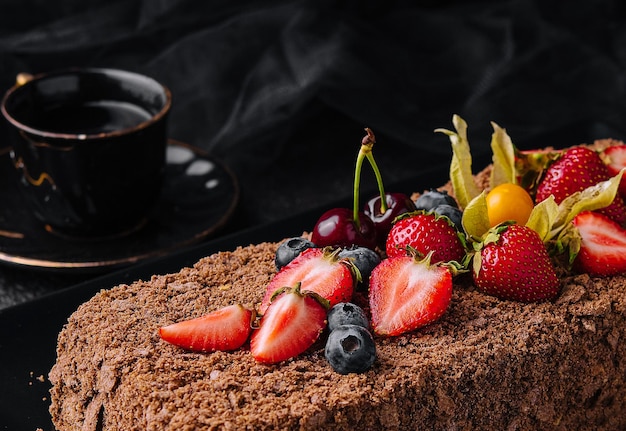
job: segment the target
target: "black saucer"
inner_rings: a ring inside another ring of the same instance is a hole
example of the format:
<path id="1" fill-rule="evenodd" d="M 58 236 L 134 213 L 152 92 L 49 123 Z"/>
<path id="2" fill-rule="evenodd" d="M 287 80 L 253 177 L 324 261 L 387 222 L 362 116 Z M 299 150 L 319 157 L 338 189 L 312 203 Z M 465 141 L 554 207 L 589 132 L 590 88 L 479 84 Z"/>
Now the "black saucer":
<path id="1" fill-rule="evenodd" d="M 239 190 L 236 178 L 225 166 L 200 149 L 171 139 L 168 145 L 166 172 L 163 191 L 160 202 L 141 228 L 125 236 L 108 240 L 67 240 L 47 231 L 25 206 L 16 184 L 16 174 L 7 151 L 0 155 L 0 247 L 0 263 L 47 270 L 64 271 L 100 271 L 131 264 L 149 258 L 164 255 L 172 251 L 197 242 L 209 236 L 225 224 L 233 213 L 239 197 Z"/>

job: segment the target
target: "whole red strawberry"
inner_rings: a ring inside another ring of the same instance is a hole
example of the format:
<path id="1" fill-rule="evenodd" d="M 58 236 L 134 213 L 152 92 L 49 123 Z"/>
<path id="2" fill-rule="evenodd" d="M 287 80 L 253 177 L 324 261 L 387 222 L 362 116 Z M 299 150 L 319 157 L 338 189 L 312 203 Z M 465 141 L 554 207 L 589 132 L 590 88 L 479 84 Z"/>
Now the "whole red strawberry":
<path id="1" fill-rule="evenodd" d="M 597 152 L 581 145 L 567 150 L 564 154 L 547 169 L 545 175 L 538 186 L 536 194 L 536 202 L 540 202 L 554 194 L 556 203 L 560 203 L 567 197 L 586 188 L 611 178 L 611 174 Z M 626 222 L 626 207 L 623 200 L 620 196 L 616 196 L 613 202 L 608 206 L 597 211 L 603 214 L 622 225 Z"/>
<path id="2" fill-rule="evenodd" d="M 285 266 L 275 275 L 267 286 L 265 294 L 259 309 L 260 314 L 264 314 L 268 307 L 272 297 L 277 290 L 287 286 L 293 286 L 297 283 L 301 284 L 303 290 L 314 292 L 330 302 L 330 307 L 342 302 L 350 302 L 357 280 L 353 264 L 347 259 L 338 258 L 341 249 L 326 248 L 311 248 L 307 249 Z"/>
<path id="3" fill-rule="evenodd" d="M 473 281 L 479 290 L 502 299 L 513 300 L 524 302 L 538 302 L 552 299 L 559 293 L 560 285 L 553 265 L 543 242 L 535 231 L 525 226 L 516 224 L 507 226 L 501 226 L 488 233 L 480 251 L 473 256 Z"/>
<path id="4" fill-rule="evenodd" d="M 465 248 L 457 230 L 453 226 L 447 217 L 440 216 L 434 213 L 428 213 L 419 211 L 410 213 L 396 221 L 389 232 L 386 243 L 386 253 L 388 257 L 401 256 L 407 256 L 407 248 L 412 248 L 425 257 L 429 252 L 433 251 L 432 263 L 453 261 L 461 262 L 465 255 Z"/>
<path id="5" fill-rule="evenodd" d="M 374 269 L 370 278 L 370 290 L 369 299 L 371 315 L 371 326 L 376 334 L 388 336 L 394 336 L 417 329 L 435 321 L 443 315 L 451 302 L 452 292 L 452 273 L 449 267 L 442 265 L 430 265 L 431 253 L 423 260 L 419 260 L 412 256 L 397 256 L 385 259 Z"/>

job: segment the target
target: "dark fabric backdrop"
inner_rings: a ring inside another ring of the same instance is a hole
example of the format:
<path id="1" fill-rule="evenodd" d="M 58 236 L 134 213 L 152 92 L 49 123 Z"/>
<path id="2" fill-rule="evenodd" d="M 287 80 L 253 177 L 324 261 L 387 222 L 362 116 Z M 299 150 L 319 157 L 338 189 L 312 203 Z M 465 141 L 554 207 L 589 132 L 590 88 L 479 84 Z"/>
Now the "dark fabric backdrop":
<path id="1" fill-rule="evenodd" d="M 478 158 L 486 154 L 492 120 L 506 128 L 519 146 L 569 145 L 599 137 L 626 138 L 626 24 L 623 2 L 617 0 L 581 1 L 538 0 L 468 1 L 370 1 L 90 0 L 3 0 L 0 16 L 0 87 L 9 88 L 18 72 L 35 73 L 75 66 L 117 67 L 150 74 L 173 89 L 174 101 L 170 124 L 170 136 L 207 149 L 232 167 L 241 179 L 243 212 L 251 223 L 261 222 L 351 194 L 353 161 L 365 126 L 371 127 L 380 138 L 376 150 L 384 176 L 391 182 L 408 178 L 420 169 L 449 162 L 448 139 L 432 132 L 436 127 L 451 127 L 451 114 L 460 113 L 470 124 L 470 139 Z"/>

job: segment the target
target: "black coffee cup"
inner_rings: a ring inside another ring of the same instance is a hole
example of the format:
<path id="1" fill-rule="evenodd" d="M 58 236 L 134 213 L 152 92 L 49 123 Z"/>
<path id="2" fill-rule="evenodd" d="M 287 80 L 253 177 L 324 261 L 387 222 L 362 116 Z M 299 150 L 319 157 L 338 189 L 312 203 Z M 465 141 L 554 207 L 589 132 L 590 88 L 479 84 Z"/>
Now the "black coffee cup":
<path id="1" fill-rule="evenodd" d="M 2 101 L 1 111 L 12 127 L 11 156 L 19 175 L 20 186 L 35 215 L 49 231 L 71 238 L 103 238 L 120 235 L 136 230 L 144 223 L 149 212 L 158 201 L 164 173 L 167 138 L 167 119 L 171 104 L 171 94 L 168 88 L 149 77 L 128 71 L 109 69 L 76 69 L 43 74 L 19 82 L 7 91 Z"/>

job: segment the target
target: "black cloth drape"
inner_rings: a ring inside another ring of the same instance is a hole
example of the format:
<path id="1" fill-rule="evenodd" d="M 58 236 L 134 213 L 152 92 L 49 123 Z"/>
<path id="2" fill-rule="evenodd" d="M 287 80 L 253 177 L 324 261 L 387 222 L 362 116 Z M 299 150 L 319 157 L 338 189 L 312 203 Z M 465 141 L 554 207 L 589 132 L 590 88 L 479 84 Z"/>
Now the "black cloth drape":
<path id="1" fill-rule="evenodd" d="M 0 87 L 9 88 L 18 72 L 36 73 L 69 67 L 94 66 L 126 68 L 154 76 L 172 89 L 175 98 L 170 124 L 170 136 L 210 150 L 235 170 L 242 182 L 244 206 L 254 221 L 270 219 L 339 196 L 350 196 L 353 161 L 365 125 L 380 136 L 377 150 L 385 177 L 392 181 L 406 178 L 427 165 L 446 164 L 450 153 L 447 139 L 432 132 L 437 127 L 450 127 L 453 112 L 462 115 L 470 125 L 470 139 L 478 156 L 486 154 L 493 121 L 506 128 L 520 146 L 568 145 L 603 137 L 626 137 L 626 31 L 624 5 L 616 0 L 562 2 L 557 0 L 453 1 L 306 1 L 110 0 L 5 0 L 0 15 Z"/>

